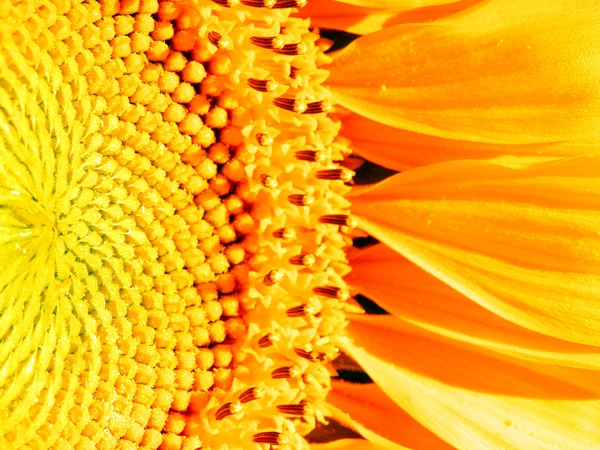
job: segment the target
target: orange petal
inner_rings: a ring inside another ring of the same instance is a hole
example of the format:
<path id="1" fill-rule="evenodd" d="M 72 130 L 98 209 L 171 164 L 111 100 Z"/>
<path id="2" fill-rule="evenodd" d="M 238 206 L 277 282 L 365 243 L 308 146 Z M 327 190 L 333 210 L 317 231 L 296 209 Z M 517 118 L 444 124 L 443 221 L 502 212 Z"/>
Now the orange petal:
<path id="1" fill-rule="evenodd" d="M 343 439 L 335 441 L 326 443 L 310 443 L 310 450 L 383 450 L 387 448 L 373 443 L 367 440 L 355 439 Z"/>
<path id="2" fill-rule="evenodd" d="M 392 401 L 374 384 L 358 384 L 332 380 L 332 389 L 328 395 L 327 401 L 334 413 L 332 417 L 341 423 L 353 429 L 364 437 L 389 449 L 398 448 L 402 445 L 414 449 L 451 449 L 451 447 L 401 409 Z"/>
<path id="3" fill-rule="evenodd" d="M 527 165 L 590 152 L 599 148 L 596 138 L 585 141 L 520 145 L 495 144 L 448 139 L 406 131 L 376 122 L 356 114 L 352 114 L 342 118 L 341 135 L 351 140 L 353 152 L 379 165 L 398 171 L 438 162 L 465 159 L 483 159 L 514 166 Z"/>
<path id="4" fill-rule="evenodd" d="M 484 0 L 471 0 L 433 1 L 421 2 L 407 1 L 385 2 L 393 5 L 379 7 L 371 2 L 362 2 L 362 6 L 357 6 L 359 3 L 349 4 L 333 0 L 319 0 L 310 2 L 296 14 L 297 17 L 310 18 L 312 25 L 322 28 L 342 30 L 361 35 L 375 32 L 387 27 L 403 23 L 423 22 L 440 19 L 454 14 Z"/>
<path id="5" fill-rule="evenodd" d="M 375 8 L 394 8 L 407 10 L 431 6 L 444 5 L 457 2 L 459 0 L 336 0 L 339 2 L 354 5 Z"/>
<path id="6" fill-rule="evenodd" d="M 600 153 L 575 158 L 537 165 L 524 170 L 516 170 L 486 162 L 474 161 L 460 161 L 427 166 L 396 175 L 353 198 L 353 210 L 362 228 L 426 270 L 486 308 L 510 321 L 529 329 L 570 341 L 600 346 L 600 170 Z"/>
<path id="7" fill-rule="evenodd" d="M 331 75 L 327 82 L 331 88 L 336 101 L 353 111 L 384 124 L 420 133 L 461 140 L 513 144 L 525 144 L 589 139 L 600 136 L 600 90 L 597 83 L 597 74 L 600 63 L 600 6 L 596 0 L 504 0 L 486 2 L 464 14 L 433 23 L 399 25 L 359 38 L 338 54 L 330 67 Z"/>
<path id="8" fill-rule="evenodd" d="M 352 271 L 345 279 L 352 286 L 397 317 L 413 324 L 444 336 L 516 357 L 542 362 L 581 368 L 600 369 L 600 348 L 596 347 L 568 342 L 525 329 L 508 321 L 480 306 L 399 255 L 393 250 L 383 245 L 377 245 L 361 252 L 351 259 Z"/>
<path id="9" fill-rule="evenodd" d="M 310 18 L 313 26 L 330 29 L 342 30 L 357 34 L 366 34 L 374 32 L 389 26 L 391 22 L 398 12 L 385 9 L 377 9 L 340 3 L 335 0 L 321 0 L 309 2 L 304 8 L 299 10 L 297 17 Z"/>
<path id="10" fill-rule="evenodd" d="M 354 317 L 347 331 L 351 339 L 342 342 L 342 348 L 362 365 L 367 372 L 391 399 L 425 426 L 455 447 L 463 449 L 488 448 L 509 448 L 522 449 L 545 448 L 600 448 L 600 401 L 597 393 L 580 388 L 565 378 L 555 376 L 552 366 L 544 366 L 538 371 L 529 370 L 508 360 L 491 358 L 412 331 L 392 316 Z M 580 369 L 567 369 L 576 377 Z"/>

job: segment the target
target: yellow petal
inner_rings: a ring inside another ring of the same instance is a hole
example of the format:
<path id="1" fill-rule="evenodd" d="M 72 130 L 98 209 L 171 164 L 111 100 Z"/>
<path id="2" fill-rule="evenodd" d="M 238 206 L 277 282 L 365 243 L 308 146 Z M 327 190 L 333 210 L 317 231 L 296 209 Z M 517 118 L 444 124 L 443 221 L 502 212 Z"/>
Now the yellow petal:
<path id="1" fill-rule="evenodd" d="M 572 343 L 534 332 L 514 324 L 487 310 L 429 274 L 384 245 L 378 245 L 361 252 L 351 259 L 352 271 L 346 278 L 347 282 L 398 318 L 441 335 L 516 357 L 542 362 L 581 368 L 600 369 L 600 347 Z"/>
<path id="2" fill-rule="evenodd" d="M 310 449 L 313 450 L 383 450 L 387 448 L 373 443 L 367 440 L 355 439 L 344 439 L 335 441 L 326 443 L 316 443 L 310 444 Z"/>
<path id="3" fill-rule="evenodd" d="M 386 396 L 384 392 L 373 383 L 367 384 L 349 383 L 341 381 L 332 380 L 332 390 L 328 395 L 327 400 L 334 413 L 332 417 L 341 423 L 353 429 L 372 442 L 380 444 L 388 449 L 408 447 L 412 449 L 431 449 L 446 450 L 452 448 L 400 408 Z"/>
<path id="4" fill-rule="evenodd" d="M 600 401 L 597 394 L 574 385 L 566 379 L 556 378 L 551 366 L 547 366 L 547 374 L 531 371 L 505 360 L 492 358 L 411 332 L 392 316 L 355 317 L 347 331 L 352 340 L 342 342 L 342 348 L 362 365 L 366 371 L 393 401 L 440 437 L 459 449 L 500 448 L 505 449 L 563 448 L 568 449 L 600 448 Z M 580 370 L 568 369 L 574 373 Z"/>
<path id="5" fill-rule="evenodd" d="M 600 136 L 600 90 L 596 79 L 600 63 L 600 6 L 596 0 L 504 0 L 486 2 L 464 14 L 445 20 L 431 23 L 398 25 L 360 38 L 339 53 L 330 67 L 331 75 L 328 81 L 336 101 L 351 110 L 379 122 L 411 131 L 454 139 L 495 143 L 525 144 L 587 139 Z"/>
<path id="6" fill-rule="evenodd" d="M 570 341 L 600 346 L 600 177 L 600 154 L 596 153 L 519 170 L 512 169 L 486 162 L 464 161 L 437 164 L 398 174 L 353 198 L 353 210 L 362 228 L 434 275 L 486 308 L 510 321 L 529 329 Z"/>
<path id="7" fill-rule="evenodd" d="M 516 166 L 527 165 L 590 152 L 598 149 L 598 143 L 596 139 L 555 143 L 545 143 L 522 145 L 495 144 L 448 139 L 406 131 L 376 122 L 356 114 L 352 114 L 342 118 L 341 135 L 351 140 L 353 152 L 379 165 L 398 171 L 438 162 L 466 159 L 485 159 L 503 164 Z"/>

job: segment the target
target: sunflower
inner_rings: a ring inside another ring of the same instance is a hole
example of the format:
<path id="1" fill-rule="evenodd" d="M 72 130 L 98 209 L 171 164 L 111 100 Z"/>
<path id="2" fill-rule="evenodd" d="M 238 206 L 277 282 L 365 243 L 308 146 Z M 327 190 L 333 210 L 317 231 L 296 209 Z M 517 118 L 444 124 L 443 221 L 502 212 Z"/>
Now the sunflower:
<path id="1" fill-rule="evenodd" d="M 348 2 L 285 0 L 9 0 L 0 4 L 0 444 L 6 449 L 361 449 L 600 448 L 600 289 L 599 154 L 594 152 L 599 136 L 600 6 L 596 0 L 353 0 Z M 373 162 L 390 170 L 380 182 L 366 179 Z"/>

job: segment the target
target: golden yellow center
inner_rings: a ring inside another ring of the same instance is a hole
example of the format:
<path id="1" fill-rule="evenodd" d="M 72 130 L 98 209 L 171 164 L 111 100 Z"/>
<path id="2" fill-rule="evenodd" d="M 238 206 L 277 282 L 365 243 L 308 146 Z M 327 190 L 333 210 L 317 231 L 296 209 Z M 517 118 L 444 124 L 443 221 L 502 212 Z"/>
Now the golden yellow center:
<path id="1" fill-rule="evenodd" d="M 103 449 L 152 448 L 304 448 L 304 437 L 327 412 L 322 402 L 330 386 L 327 362 L 337 354 L 335 340 L 344 325 L 343 302 L 349 298 L 341 277 L 347 272 L 344 251 L 352 223 L 344 196 L 353 173 L 338 166 L 349 151 L 335 139 L 339 126 L 328 117 L 327 91 L 320 85 L 327 75 L 318 65 L 326 61 L 305 21 L 288 18 L 295 1 L 178 2 L 150 0 L 25 1 L 1 7 L 8 18 L 0 34 L 0 407 L 0 447 Z"/>

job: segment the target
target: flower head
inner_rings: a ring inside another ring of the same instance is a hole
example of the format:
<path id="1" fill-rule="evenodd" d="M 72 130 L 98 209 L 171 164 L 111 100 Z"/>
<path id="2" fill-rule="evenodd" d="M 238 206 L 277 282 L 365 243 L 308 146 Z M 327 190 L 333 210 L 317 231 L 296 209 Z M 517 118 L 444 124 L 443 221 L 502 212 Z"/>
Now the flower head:
<path id="1" fill-rule="evenodd" d="M 6 24 L 0 32 L 0 411 L 0 440 L 6 448 L 322 449 L 527 447 L 595 448 L 600 440 L 596 375 L 598 368 L 597 153 L 592 153 L 598 133 L 594 71 L 598 60 L 597 1 L 578 0 L 575 13 L 571 2 L 461 1 L 354 1 L 338 10 L 329 2 L 296 0 L 50 0 L 14 2 L 0 6 Z M 402 172 L 372 186 L 352 188 L 358 155 Z M 366 34 L 335 54 L 306 16 L 323 26 L 337 26 Z M 382 242 L 365 249 L 351 248 L 364 231 Z M 365 294 L 392 314 L 372 315 L 360 296 Z M 349 384 L 358 363 L 374 383 Z M 326 422 L 343 424 L 347 432 L 330 435 Z"/>

